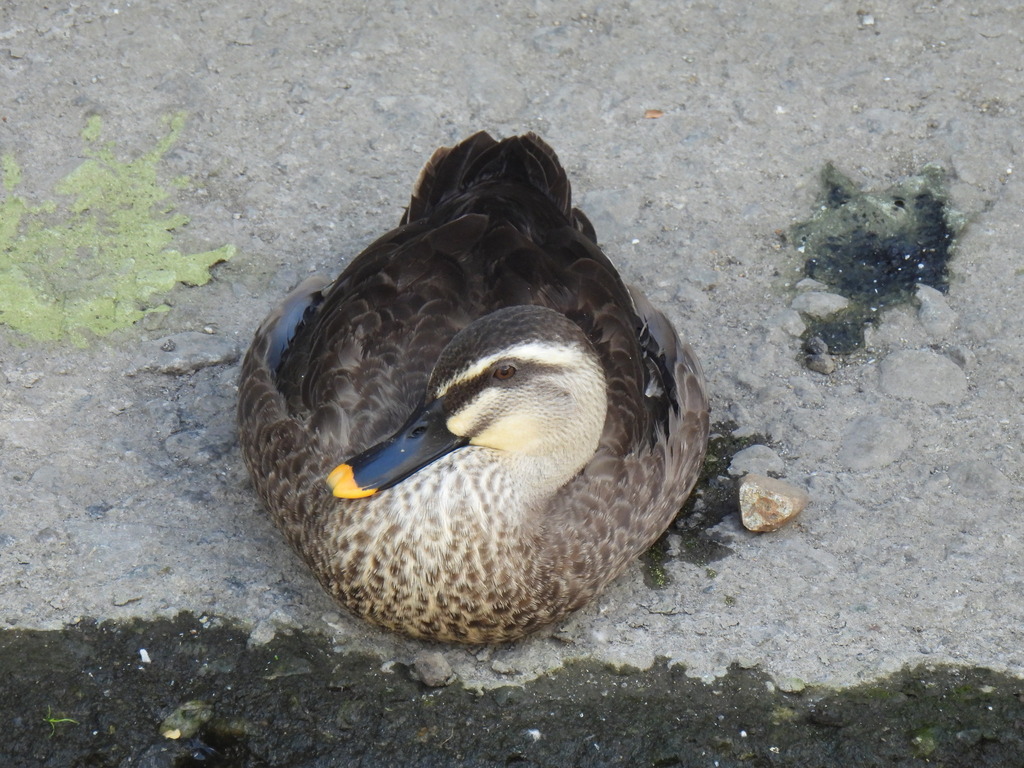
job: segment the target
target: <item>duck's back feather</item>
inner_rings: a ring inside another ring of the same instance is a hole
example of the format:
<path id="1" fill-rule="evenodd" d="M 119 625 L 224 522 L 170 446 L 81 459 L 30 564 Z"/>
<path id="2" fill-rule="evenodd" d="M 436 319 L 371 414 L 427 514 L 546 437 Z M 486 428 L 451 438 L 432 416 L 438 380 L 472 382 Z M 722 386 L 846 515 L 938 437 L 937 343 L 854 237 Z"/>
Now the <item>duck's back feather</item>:
<path id="1" fill-rule="evenodd" d="M 338 450 L 356 452 L 387 436 L 419 402 L 432 366 L 446 342 L 474 319 L 502 307 L 519 304 L 541 304 L 560 311 L 581 326 L 600 354 L 609 383 L 609 415 L 603 440 L 604 448 L 621 455 L 647 440 L 675 405 L 673 388 L 664 371 L 643 361 L 659 349 L 642 349 L 637 337 L 646 322 L 633 309 L 633 299 L 612 265 L 580 224 L 571 208 L 569 184 L 551 149 L 532 134 L 496 142 L 483 132 L 450 149 L 439 150 L 423 172 L 401 226 L 374 242 L 317 300 L 314 312 L 297 328 L 275 371 L 276 384 L 294 416 L 308 417 L 321 433 L 339 435 Z"/>

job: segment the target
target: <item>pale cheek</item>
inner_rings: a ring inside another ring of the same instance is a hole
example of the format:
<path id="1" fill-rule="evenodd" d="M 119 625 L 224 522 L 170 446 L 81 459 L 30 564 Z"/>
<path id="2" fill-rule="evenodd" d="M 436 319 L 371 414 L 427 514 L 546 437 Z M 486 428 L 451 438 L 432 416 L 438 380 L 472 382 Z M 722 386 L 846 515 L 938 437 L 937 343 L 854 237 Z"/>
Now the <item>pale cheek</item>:
<path id="1" fill-rule="evenodd" d="M 448 419 L 445 426 L 455 435 L 466 436 L 471 434 L 491 405 L 491 397 L 486 393 L 474 402 Z"/>
<path id="2" fill-rule="evenodd" d="M 472 420 L 464 415 L 460 414 L 451 417 L 447 420 L 446 425 L 449 431 L 455 435 L 464 436 L 468 434 L 472 427 Z"/>
<path id="3" fill-rule="evenodd" d="M 471 444 L 506 451 L 529 452 L 531 448 L 537 444 L 540 432 L 537 424 L 533 419 L 523 417 L 512 419 L 507 418 L 497 421 L 471 440 Z"/>

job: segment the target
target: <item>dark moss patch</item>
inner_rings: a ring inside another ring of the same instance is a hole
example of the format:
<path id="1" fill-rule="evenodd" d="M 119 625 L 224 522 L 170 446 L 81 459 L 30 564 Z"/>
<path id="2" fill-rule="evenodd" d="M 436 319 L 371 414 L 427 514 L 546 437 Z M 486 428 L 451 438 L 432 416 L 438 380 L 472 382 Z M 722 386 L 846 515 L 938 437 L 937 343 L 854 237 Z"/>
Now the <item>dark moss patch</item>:
<path id="1" fill-rule="evenodd" d="M 672 579 L 663 565 L 670 558 L 668 537 L 674 534 L 681 537 L 682 547 L 678 557 L 686 562 L 705 566 L 730 554 L 731 549 L 707 533 L 728 516 L 738 514 L 738 481 L 726 472 L 736 453 L 754 444 L 770 444 L 770 438 L 760 433 L 738 438 L 733 435 L 738 426 L 730 420 L 712 424 L 707 454 L 695 488 L 677 516 L 672 527 L 655 542 L 642 557 L 644 582 L 648 587 L 659 589 L 671 585 Z"/>
<path id="2" fill-rule="evenodd" d="M 931 166 L 883 192 L 864 192 L 830 163 L 823 169 L 821 208 L 814 217 L 793 227 L 790 235 L 797 248 L 807 256 L 804 274 L 829 286 L 832 291 L 851 299 L 851 307 L 825 320 L 809 319 L 805 339 L 816 337 L 823 339 L 832 353 L 847 354 L 864 345 L 864 326 L 875 322 L 884 308 L 910 299 L 919 283 L 947 293 L 949 284 L 948 264 L 955 247 L 955 239 L 964 224 L 961 216 L 950 209 L 941 171 Z"/>
<path id="3" fill-rule="evenodd" d="M 684 506 L 674 525 L 675 530 L 683 536 L 684 557 L 688 562 L 705 565 L 725 557 L 732 550 L 708 537 L 706 531 L 716 526 L 729 515 L 738 515 L 738 480 L 728 474 L 728 469 L 735 455 L 742 450 L 756 444 L 771 445 L 771 437 L 763 434 L 753 434 L 740 437 L 734 436 L 738 426 L 732 420 L 713 423 L 704 465 L 694 493 Z"/>
<path id="4" fill-rule="evenodd" d="M 1003 766 L 1016 764 L 1024 748 L 1024 682 L 983 669 L 917 668 L 871 684 L 839 692 L 808 687 L 798 694 L 781 693 L 759 671 L 735 669 L 711 685 L 687 677 L 683 668 L 658 665 L 648 672 L 613 670 L 593 662 L 576 663 L 524 686 L 473 693 L 457 685 L 434 691 L 414 681 L 401 663 L 384 673 L 377 658 L 335 652 L 324 637 L 301 635 L 282 637 L 265 646 L 248 648 L 246 632 L 183 615 L 177 619 L 122 625 L 88 623 L 58 632 L 8 631 L 0 634 L 0 657 L 5 692 L 0 708 L 5 737 L 0 744 L 0 764 L 69 768 L 241 768 L 271 766 L 652 766 L 912 766 L 924 759 L 935 765 Z M 151 663 L 142 662 L 138 649 L 146 647 Z"/>
<path id="5" fill-rule="evenodd" d="M 655 589 L 662 589 L 668 586 L 672 580 L 665 569 L 664 565 L 669 556 L 666 539 L 667 535 L 663 534 L 641 557 L 642 566 L 642 575 L 646 586 Z"/>

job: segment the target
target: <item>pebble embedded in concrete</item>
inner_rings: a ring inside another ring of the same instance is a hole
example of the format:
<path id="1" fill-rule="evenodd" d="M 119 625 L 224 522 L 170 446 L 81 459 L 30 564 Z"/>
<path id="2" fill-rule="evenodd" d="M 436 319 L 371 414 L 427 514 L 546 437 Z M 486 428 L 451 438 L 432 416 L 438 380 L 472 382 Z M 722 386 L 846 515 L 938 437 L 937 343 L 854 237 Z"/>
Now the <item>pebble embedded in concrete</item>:
<path id="1" fill-rule="evenodd" d="M 915 400 L 928 405 L 947 404 L 956 404 L 963 400 L 967 392 L 967 380 L 964 371 L 947 357 L 928 350 L 901 350 L 888 356 L 880 365 L 881 387 L 883 391 L 896 397 Z"/>
<path id="2" fill-rule="evenodd" d="M 829 317 L 847 308 L 850 304 L 849 299 L 837 294 L 818 291 L 810 291 L 796 296 L 791 303 L 791 308 L 815 318 L 822 319 Z"/>
<path id="3" fill-rule="evenodd" d="M 805 354 L 804 362 L 807 368 L 816 372 L 827 375 L 835 372 L 836 364 L 834 359 L 829 352 L 829 347 L 819 336 L 813 336 L 806 341 L 803 347 Z"/>
<path id="4" fill-rule="evenodd" d="M 739 492 L 739 501 L 743 525 L 749 530 L 756 532 L 768 532 L 777 530 L 798 515 L 809 503 L 809 495 L 802 489 L 783 481 L 759 475 L 749 474 L 741 481 Z"/>
<path id="5" fill-rule="evenodd" d="M 806 683 L 801 679 L 793 677 L 785 678 L 778 681 L 777 684 L 778 689 L 786 693 L 801 693 L 806 687 Z"/>
<path id="6" fill-rule="evenodd" d="M 805 358 L 806 367 L 810 370 L 824 375 L 828 375 L 834 372 L 836 367 L 835 360 L 829 355 L 807 355 Z"/>
<path id="7" fill-rule="evenodd" d="M 917 314 L 920 323 L 931 338 L 937 341 L 941 341 L 950 334 L 957 324 L 957 315 L 949 306 L 945 295 L 930 286 L 919 284 L 916 291 L 916 297 L 920 305 Z"/>
<path id="8" fill-rule="evenodd" d="M 795 287 L 797 291 L 805 292 L 816 291 L 827 291 L 828 286 L 822 282 L 806 276 L 796 283 Z"/>
<path id="9" fill-rule="evenodd" d="M 455 676 L 451 666 L 443 654 L 437 651 L 421 651 L 415 655 L 413 663 L 413 671 L 415 676 L 425 685 L 429 687 L 445 687 L 455 680 Z"/>
<path id="10" fill-rule="evenodd" d="M 767 446 L 759 444 L 755 444 L 738 451 L 733 457 L 728 470 L 729 474 L 735 477 L 748 473 L 761 474 L 766 474 L 770 472 L 781 473 L 784 468 L 783 462 L 776 452 Z"/>
<path id="11" fill-rule="evenodd" d="M 51 491 L 56 492 L 61 489 L 66 479 L 66 472 L 54 465 L 47 464 L 38 468 L 31 476 L 31 482 L 36 485 Z"/>
<path id="12" fill-rule="evenodd" d="M 991 462 L 982 460 L 966 460 L 950 466 L 948 473 L 949 479 L 955 491 L 963 495 L 974 498 L 982 499 L 1009 493 L 1012 487 L 1010 480 L 995 466 Z"/>
<path id="13" fill-rule="evenodd" d="M 876 414 L 871 414 L 855 419 L 844 431 L 839 457 L 840 461 L 849 469 L 859 471 L 884 467 L 896 461 L 913 442 L 911 430 L 897 420 Z"/>
<path id="14" fill-rule="evenodd" d="M 802 335 L 806 329 L 806 325 L 801 318 L 799 312 L 793 309 L 787 309 L 776 315 L 772 320 L 773 326 L 778 328 L 788 335 L 794 337 L 798 337 Z"/>

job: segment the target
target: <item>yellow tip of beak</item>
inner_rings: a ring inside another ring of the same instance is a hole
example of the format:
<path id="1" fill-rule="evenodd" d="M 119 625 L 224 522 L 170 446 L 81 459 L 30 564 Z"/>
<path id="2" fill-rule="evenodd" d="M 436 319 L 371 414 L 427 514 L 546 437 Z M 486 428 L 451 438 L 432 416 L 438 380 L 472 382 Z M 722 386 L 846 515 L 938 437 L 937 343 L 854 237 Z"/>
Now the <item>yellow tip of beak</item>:
<path id="1" fill-rule="evenodd" d="M 377 489 L 372 488 L 368 489 L 360 487 L 355 481 L 353 471 L 349 464 L 340 464 L 327 477 L 326 482 L 330 486 L 335 497 L 342 498 L 354 499 L 367 497 L 376 493 Z"/>

